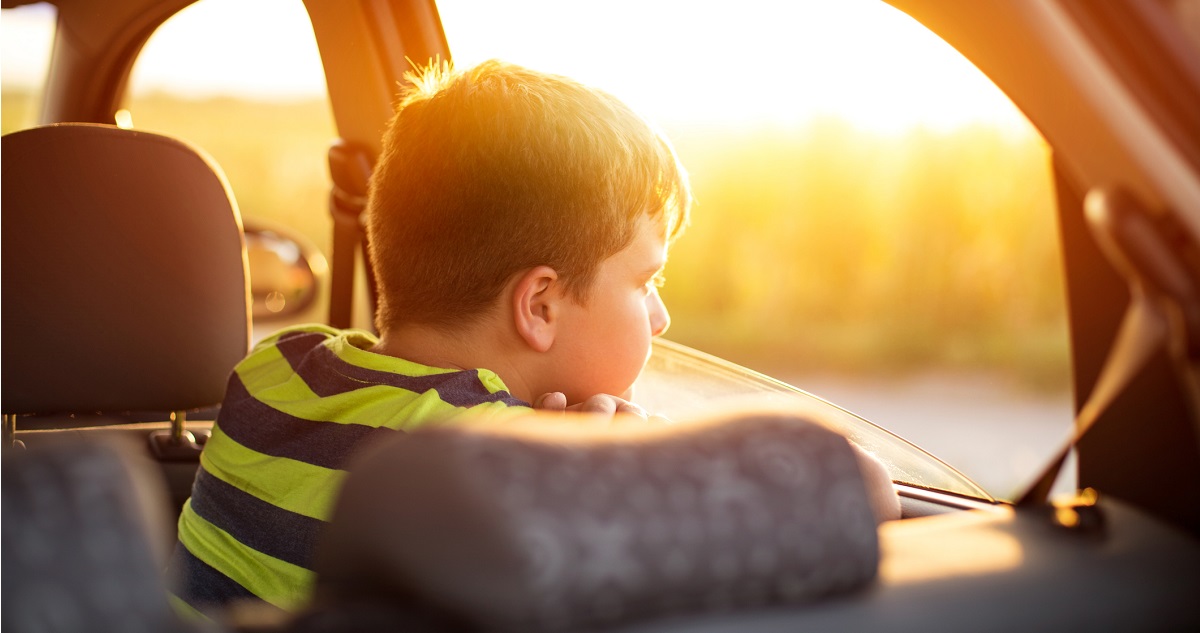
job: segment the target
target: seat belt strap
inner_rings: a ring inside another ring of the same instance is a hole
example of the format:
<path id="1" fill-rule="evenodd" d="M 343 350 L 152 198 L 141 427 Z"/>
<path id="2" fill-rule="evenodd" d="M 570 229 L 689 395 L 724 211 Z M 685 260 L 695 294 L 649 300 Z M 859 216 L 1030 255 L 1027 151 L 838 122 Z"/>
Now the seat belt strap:
<path id="1" fill-rule="evenodd" d="M 1129 282 L 1131 299 L 1104 367 L 1087 401 L 1079 411 L 1072 436 L 1049 467 L 1015 503 L 1019 507 L 1045 504 L 1069 452 L 1134 380 L 1154 355 L 1164 349 L 1180 360 L 1187 392 L 1194 405 L 1200 405 L 1200 385 L 1197 380 L 1200 357 L 1200 271 L 1188 264 L 1186 250 L 1186 235 L 1147 213 L 1139 202 L 1123 190 L 1092 190 L 1084 201 L 1085 212 L 1094 235 L 1107 257 Z M 1200 427 L 1195 434 L 1200 442 Z"/>
<path id="2" fill-rule="evenodd" d="M 367 277 L 371 308 L 373 313 L 376 296 L 375 286 L 362 218 L 366 205 L 369 181 L 374 161 L 364 148 L 340 139 L 331 144 L 328 155 L 332 183 L 329 206 L 333 222 L 333 239 L 331 263 L 331 291 L 328 323 L 335 328 L 349 328 L 353 321 L 353 306 L 356 258 L 361 249 Z"/>

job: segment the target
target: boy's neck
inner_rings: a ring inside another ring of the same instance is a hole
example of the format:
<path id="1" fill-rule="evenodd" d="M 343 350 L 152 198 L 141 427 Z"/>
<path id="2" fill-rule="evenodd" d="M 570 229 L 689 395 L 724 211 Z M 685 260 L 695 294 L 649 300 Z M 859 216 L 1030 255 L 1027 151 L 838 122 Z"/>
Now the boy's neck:
<path id="1" fill-rule="evenodd" d="M 535 394 L 530 393 L 516 364 L 512 362 L 514 350 L 507 345 L 503 336 L 498 336 L 494 328 L 484 327 L 470 327 L 457 330 L 450 330 L 418 325 L 406 325 L 383 332 L 378 343 L 369 351 L 399 358 L 431 367 L 462 370 L 487 369 L 498 375 L 513 396 L 531 403 Z"/>

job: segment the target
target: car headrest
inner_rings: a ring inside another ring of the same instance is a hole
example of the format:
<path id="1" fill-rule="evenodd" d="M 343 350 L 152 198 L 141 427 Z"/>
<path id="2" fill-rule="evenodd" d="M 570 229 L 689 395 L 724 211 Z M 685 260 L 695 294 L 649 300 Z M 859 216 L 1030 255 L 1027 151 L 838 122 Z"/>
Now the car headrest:
<path id="1" fill-rule="evenodd" d="M 3 411 L 12 414 L 76 411 L 182 410 L 220 402 L 230 370 L 247 352 L 250 326 L 246 258 L 240 216 L 226 180 L 216 165 L 187 144 L 161 135 L 90 124 L 59 124 L 10 133 L 2 138 Z"/>
<path id="2" fill-rule="evenodd" d="M 879 558 L 876 524 L 854 453 L 845 438 L 820 425 L 786 413 L 728 415 L 709 422 L 652 429 L 596 432 L 560 416 L 555 423 L 508 421 L 501 426 L 447 425 L 408 433 L 363 455 L 350 474 L 317 556 L 317 610 L 370 595 L 393 607 L 402 603 L 473 628 L 520 631 L 561 630 L 613 625 L 656 616 L 802 602 L 864 585 L 875 576 Z"/>

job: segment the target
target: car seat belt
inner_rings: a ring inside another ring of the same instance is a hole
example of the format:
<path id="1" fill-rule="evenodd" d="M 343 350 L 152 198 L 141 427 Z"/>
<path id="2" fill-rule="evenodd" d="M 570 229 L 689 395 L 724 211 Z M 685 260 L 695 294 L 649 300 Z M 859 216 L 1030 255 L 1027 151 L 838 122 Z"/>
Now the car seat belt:
<path id="1" fill-rule="evenodd" d="M 1194 411 L 1200 411 L 1200 263 L 1193 261 L 1198 254 L 1183 228 L 1172 224 L 1173 218 L 1165 215 L 1154 217 L 1129 193 L 1119 189 L 1090 191 L 1084 202 L 1085 213 L 1093 233 L 1103 252 L 1129 284 L 1131 298 L 1111 351 L 1088 399 L 1077 415 L 1073 436 L 1048 468 L 1016 502 L 1017 507 L 1040 506 L 1047 502 L 1050 492 L 1071 449 L 1130 385 L 1155 354 L 1165 349 L 1176 361 Z M 1193 434 L 1200 443 L 1200 427 Z"/>
<path id="2" fill-rule="evenodd" d="M 352 326 L 356 257 L 361 250 L 365 270 L 372 314 L 376 301 L 376 287 L 371 265 L 370 254 L 362 221 L 362 214 L 366 205 L 369 179 L 373 168 L 373 160 L 369 153 L 361 146 L 339 139 L 331 145 L 328 155 L 332 183 L 329 207 L 333 222 L 333 242 L 331 264 L 331 289 L 329 313 L 329 324 L 339 329 Z"/>

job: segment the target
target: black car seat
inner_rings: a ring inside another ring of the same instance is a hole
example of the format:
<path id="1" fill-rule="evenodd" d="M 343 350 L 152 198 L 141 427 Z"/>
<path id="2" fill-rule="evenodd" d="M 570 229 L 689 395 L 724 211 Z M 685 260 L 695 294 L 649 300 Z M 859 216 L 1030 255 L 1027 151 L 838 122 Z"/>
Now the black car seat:
<path id="1" fill-rule="evenodd" d="M 146 430 L 96 425 L 129 421 L 128 412 L 159 412 L 177 423 L 172 432 L 156 435 L 157 446 L 189 449 L 176 478 L 189 487 L 198 447 L 181 425 L 186 411 L 220 403 L 231 367 L 247 353 L 250 328 L 246 255 L 238 207 L 220 170 L 193 147 L 161 135 L 90 124 L 58 124 L 11 133 L 2 138 L 2 193 L 3 409 L 6 433 L 3 466 L 3 622 L 5 630 L 168 630 L 175 625 L 159 575 L 170 532 L 168 526 L 147 521 L 146 514 L 165 513 L 165 496 L 153 466 L 144 462 L 139 470 L 129 461 L 150 454 Z M 16 446 L 12 431 L 18 425 L 46 427 L 44 431 L 25 435 L 28 451 Z M 139 433 L 141 447 L 111 448 L 108 440 Z M 159 459 L 182 459 L 178 456 L 159 452 Z"/>
<path id="2" fill-rule="evenodd" d="M 16 132 L 3 137 L 3 407 L 6 443 L 12 443 L 14 427 L 35 430 L 172 419 L 172 432 L 158 432 L 153 442 L 176 505 L 180 505 L 190 489 L 199 447 L 183 425 L 187 411 L 220 403 L 230 369 L 248 350 L 250 327 L 246 255 L 239 212 L 224 177 L 215 164 L 189 145 L 161 135 L 90 124 L 58 124 Z"/>
<path id="3" fill-rule="evenodd" d="M 10 415 L 146 410 L 175 412 L 210 405 L 221 401 L 230 368 L 247 353 L 250 330 L 246 256 L 238 208 L 219 169 L 191 146 L 165 136 L 98 125 L 58 124 L 16 132 L 3 137 L 3 335 L 3 413 Z"/>

